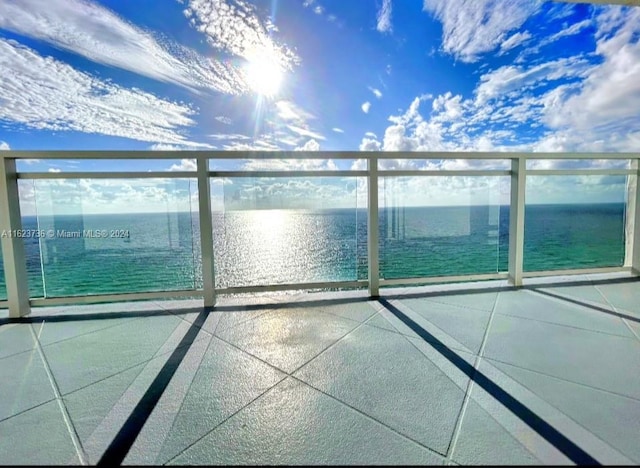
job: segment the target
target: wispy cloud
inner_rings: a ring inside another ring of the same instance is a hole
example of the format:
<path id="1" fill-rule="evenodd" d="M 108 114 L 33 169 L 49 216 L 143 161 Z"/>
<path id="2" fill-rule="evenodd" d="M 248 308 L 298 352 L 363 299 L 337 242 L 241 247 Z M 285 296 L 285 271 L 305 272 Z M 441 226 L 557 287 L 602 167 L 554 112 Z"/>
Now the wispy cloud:
<path id="1" fill-rule="evenodd" d="M 214 117 L 214 121 L 215 120 L 226 125 L 230 125 L 232 124 L 232 120 L 228 117 L 224 116 L 218 116 Z"/>
<path id="2" fill-rule="evenodd" d="M 567 28 L 563 29 L 549 37 L 549 38 L 545 43 L 553 42 L 563 37 L 574 35 L 579 33 L 586 28 L 593 24 L 592 20 L 588 19 L 573 24 Z"/>
<path id="3" fill-rule="evenodd" d="M 344 133 L 344 130 L 340 128 L 336 127 L 335 127 L 331 129 L 333 130 L 332 131 L 336 132 L 337 133 L 342 133 L 340 134 Z"/>
<path id="4" fill-rule="evenodd" d="M 368 87 L 368 88 L 375 96 L 375 97 L 379 99 L 382 98 L 383 94 L 379 89 L 371 87 Z"/>
<path id="5" fill-rule="evenodd" d="M 275 103 L 275 119 L 271 124 L 275 127 L 272 133 L 271 137 L 275 138 L 275 141 L 290 146 L 299 146 L 309 138 L 317 140 L 326 140 L 325 136 L 313 129 L 310 122 L 316 119 L 314 115 L 303 109 L 292 101 L 286 100 L 280 100 Z"/>
<path id="6" fill-rule="evenodd" d="M 391 21 L 392 13 L 392 9 L 391 0 L 384 0 L 381 7 L 377 14 L 377 30 L 384 33 L 392 31 L 392 25 Z"/>
<path id="7" fill-rule="evenodd" d="M 263 19 L 257 14 L 256 9 L 253 5 L 243 0 L 188 0 L 185 14 L 196 29 L 206 35 L 208 42 L 217 49 L 248 60 L 259 58 L 278 65 L 285 69 L 289 69 L 300 60 L 293 50 L 285 45 L 277 43 L 272 37 L 277 28 L 269 19 Z"/>
<path id="8" fill-rule="evenodd" d="M 556 80 L 585 77 L 593 66 L 586 58 L 576 57 L 570 57 L 551 61 L 529 67 L 507 65 L 482 75 L 476 91 L 477 98 L 480 104 L 497 97 L 504 97 L 510 93 L 516 92 L 520 94 L 533 86 L 539 85 Z"/>
<path id="9" fill-rule="evenodd" d="M 0 86 L 0 121 L 41 130 L 63 131 L 67 130 L 121 137 L 157 143 L 186 144 L 193 146 L 203 146 L 188 141 L 181 132 L 195 123 L 191 117 L 195 112 L 188 106 L 162 99 L 137 89 L 129 89 L 78 71 L 68 65 L 49 57 L 43 57 L 36 52 L 15 42 L 0 39 L 0 69 L 13 71 L 4 74 Z"/>
<path id="10" fill-rule="evenodd" d="M 177 44 L 161 44 L 154 36 L 123 19 L 108 9 L 90 1 L 72 0 L 49 0 L 45 2 L 38 0 L 3 0 L 0 4 L 0 28 L 47 42 L 56 48 L 77 54 L 94 62 L 122 69 L 163 82 L 171 83 L 192 89 L 210 89 L 230 94 L 239 94 L 245 87 L 242 76 L 234 66 L 204 57 L 192 50 Z"/>
<path id="11" fill-rule="evenodd" d="M 540 2 L 536 0 L 528 1 L 508 0 L 424 0 L 423 9 L 430 13 L 443 24 L 443 50 L 465 62 L 473 62 L 479 59 L 479 55 L 493 50 L 498 47 L 503 40 L 506 33 L 518 28 L 533 14 L 538 10 Z"/>
<path id="12" fill-rule="evenodd" d="M 512 35 L 507 39 L 501 43 L 500 48 L 502 53 L 506 52 L 522 44 L 531 38 L 533 36 L 527 31 L 522 32 L 517 32 Z"/>
<path id="13" fill-rule="evenodd" d="M 370 109 L 371 105 L 372 104 L 368 101 L 361 105 L 361 108 L 364 113 L 368 113 Z"/>
<path id="14" fill-rule="evenodd" d="M 154 151 L 193 151 L 201 149 L 205 147 L 208 149 L 215 149 L 215 146 L 209 145 L 204 145 L 194 146 L 186 144 L 184 145 L 173 144 L 161 143 L 150 145 L 149 150 Z"/>

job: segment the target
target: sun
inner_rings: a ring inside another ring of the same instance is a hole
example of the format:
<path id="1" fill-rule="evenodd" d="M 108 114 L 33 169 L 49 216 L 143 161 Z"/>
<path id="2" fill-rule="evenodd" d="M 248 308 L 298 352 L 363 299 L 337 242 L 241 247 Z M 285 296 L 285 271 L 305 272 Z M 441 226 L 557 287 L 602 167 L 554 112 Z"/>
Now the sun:
<path id="1" fill-rule="evenodd" d="M 280 89 L 283 79 L 283 71 L 279 64 L 272 60 L 261 58 L 256 58 L 247 62 L 244 69 L 247 82 L 252 90 L 261 96 L 272 97 L 276 95 Z"/>

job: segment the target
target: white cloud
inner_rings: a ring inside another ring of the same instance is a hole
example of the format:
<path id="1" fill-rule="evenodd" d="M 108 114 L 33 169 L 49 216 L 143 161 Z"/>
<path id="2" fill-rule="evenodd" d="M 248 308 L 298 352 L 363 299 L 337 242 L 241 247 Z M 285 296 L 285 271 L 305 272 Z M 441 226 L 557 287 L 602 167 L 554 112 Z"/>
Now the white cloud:
<path id="1" fill-rule="evenodd" d="M 313 139 L 309 139 L 303 146 L 295 148 L 295 151 L 311 151 L 315 152 L 320 151 L 320 147 L 319 143 L 315 140 Z"/>
<path id="2" fill-rule="evenodd" d="M 539 7 L 540 3 L 536 0 L 528 1 L 508 0 L 424 0 L 423 9 L 430 13 L 443 24 L 443 50 L 465 62 L 473 62 L 477 60 L 480 54 L 492 51 L 503 41 L 505 34 L 520 27 Z"/>
<path id="3" fill-rule="evenodd" d="M 149 147 L 149 150 L 154 151 L 193 151 L 198 149 L 204 147 L 211 149 L 215 149 L 215 146 L 203 144 L 197 146 L 187 145 L 189 144 L 181 145 L 161 143 L 157 143 L 159 144 L 154 144 Z"/>
<path id="4" fill-rule="evenodd" d="M 275 101 L 274 108 L 275 120 L 271 123 L 272 129 L 266 137 L 274 138 L 278 142 L 290 146 L 301 146 L 303 142 L 310 138 L 318 140 L 326 140 L 324 136 L 311 128 L 310 122 L 316 119 L 314 115 L 303 109 L 294 102 L 285 100 Z"/>
<path id="5" fill-rule="evenodd" d="M 362 151 L 380 151 L 381 149 L 381 145 L 379 141 L 376 140 L 378 139 L 365 137 L 366 138 L 363 138 L 361 143 L 359 146 L 359 150 Z"/>
<path id="6" fill-rule="evenodd" d="M 15 42 L 0 39 L 0 69 L 13 71 L 5 74 L 0 82 L 0 121 L 42 130 L 63 131 L 67 130 L 121 137 L 144 141 L 196 146 L 203 145 L 190 142 L 180 133 L 186 128 L 195 124 L 191 117 L 195 111 L 186 105 L 161 99 L 151 94 L 135 89 L 128 89 L 78 71 L 68 65 L 49 57 L 45 58 L 34 51 Z"/>
<path id="7" fill-rule="evenodd" d="M 214 117 L 214 121 L 215 120 L 226 125 L 230 125 L 232 124 L 232 120 L 230 118 L 223 116 L 218 116 Z"/>
<path id="8" fill-rule="evenodd" d="M 49 168 L 48 171 L 50 173 L 60 173 L 61 171 L 61 169 L 57 168 Z"/>
<path id="9" fill-rule="evenodd" d="M 236 95 L 246 89 L 242 76 L 234 66 L 204 57 L 191 50 L 176 44 L 162 45 L 150 34 L 124 20 L 111 11 L 90 1 L 72 0 L 3 0 L 0 4 L 0 28 L 45 41 L 59 49 L 69 51 L 95 62 L 127 70 L 157 80 L 175 84 L 192 89 L 205 88 Z M 169 47 L 178 55 L 169 53 Z"/>
<path id="10" fill-rule="evenodd" d="M 558 135 L 549 135 L 544 144 L 568 147 L 590 147 L 592 151 L 597 151 L 593 144 L 609 150 L 634 151 L 632 143 L 637 141 L 637 126 L 640 104 L 640 9 L 630 8 L 622 21 L 609 10 L 597 19 L 602 27 L 598 33 L 600 38 L 597 42 L 596 52 L 604 61 L 593 68 L 577 90 L 560 87 L 555 93 L 548 93 L 544 101 L 545 108 L 544 121 L 551 129 L 558 130 Z M 615 34 L 609 36 L 612 20 L 619 25 Z M 560 143 L 560 136 L 563 136 L 564 144 Z"/>
<path id="11" fill-rule="evenodd" d="M 320 15 L 324 12 L 324 8 L 322 6 L 318 5 L 316 6 L 315 6 L 313 10 L 315 14 Z"/>
<path id="12" fill-rule="evenodd" d="M 344 130 L 340 128 L 336 127 L 335 127 L 331 129 L 333 130 L 331 131 L 333 131 L 337 133 L 344 133 Z"/>
<path id="13" fill-rule="evenodd" d="M 137 213 L 141 211 L 166 213 L 171 212 L 190 211 L 190 200 L 193 196 L 188 181 L 177 179 L 146 178 L 137 180 L 91 179 L 44 180 L 38 182 L 38 188 L 51 195 L 42 200 L 38 198 L 37 213 L 43 215 L 110 213 Z M 20 184 L 21 209 L 24 215 L 36 214 L 35 195 L 32 184 Z M 58 172 L 55 168 L 49 172 Z"/>
<path id="14" fill-rule="evenodd" d="M 4 141 L 1 141 L 0 139 L 0 150 L 10 150 L 10 148 L 9 144 Z"/>
<path id="15" fill-rule="evenodd" d="M 195 159 L 181 159 L 180 164 L 172 164 L 168 171 L 197 171 L 197 164 Z"/>
<path id="16" fill-rule="evenodd" d="M 520 45 L 525 42 L 533 36 L 527 31 L 523 32 L 519 32 L 515 33 L 508 38 L 500 44 L 500 48 L 501 52 L 505 52 L 514 48 Z"/>
<path id="17" fill-rule="evenodd" d="M 305 128 L 303 128 L 293 125 L 287 125 L 286 128 L 287 128 L 294 133 L 304 137 L 308 137 L 322 140 L 326 140 L 324 136 L 318 133 Z"/>
<path id="18" fill-rule="evenodd" d="M 379 99 L 382 98 L 383 94 L 379 89 L 371 87 L 367 88 L 375 95 L 375 97 Z"/>
<path id="19" fill-rule="evenodd" d="M 377 139 L 377 135 L 374 133 L 369 131 L 365 133 L 365 137 L 366 136 L 370 138 Z"/>
<path id="20" fill-rule="evenodd" d="M 206 35 L 209 43 L 214 47 L 223 51 L 243 58 L 249 61 L 258 58 L 277 65 L 285 69 L 291 69 L 293 65 L 299 63 L 299 57 L 285 45 L 277 44 L 272 38 L 272 33 L 278 30 L 269 20 L 263 20 L 257 15 L 256 7 L 243 0 L 226 1 L 222 0 L 188 0 L 187 7 L 184 12 L 196 29 Z"/>
<path id="21" fill-rule="evenodd" d="M 384 0 L 381 7 L 377 14 L 377 30 L 384 33 L 392 31 L 392 25 L 391 21 L 392 13 L 392 9 L 391 0 Z"/>
<path id="22" fill-rule="evenodd" d="M 291 101 L 282 100 L 275 103 L 277 115 L 280 119 L 287 121 L 291 121 L 300 123 L 309 120 L 316 119 L 313 115 L 304 110 Z"/>
<path id="23" fill-rule="evenodd" d="M 368 101 L 364 103 L 363 103 L 361 107 L 361 108 L 364 113 L 368 113 L 370 109 L 371 105 L 372 104 Z"/>

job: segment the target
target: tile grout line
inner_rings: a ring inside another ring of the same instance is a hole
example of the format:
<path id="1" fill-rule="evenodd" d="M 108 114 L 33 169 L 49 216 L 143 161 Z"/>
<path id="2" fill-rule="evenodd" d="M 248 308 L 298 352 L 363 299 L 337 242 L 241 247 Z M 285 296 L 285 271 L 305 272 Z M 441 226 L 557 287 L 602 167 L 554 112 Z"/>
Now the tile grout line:
<path id="1" fill-rule="evenodd" d="M 289 373 L 262 359 L 219 336 L 215 335 L 216 338 L 245 354 L 265 364 L 283 374 L 284 376 L 270 387 L 227 417 L 206 433 L 190 444 L 172 458 L 165 462 L 165 465 L 174 460 L 225 423 L 239 413 L 272 390 L 288 378 L 294 379 L 308 385 L 310 385 L 293 376 L 293 374 L 330 348 L 336 343 L 344 338 L 366 323 L 366 321 L 361 323 L 319 353 L 303 364 Z M 367 321 L 375 315 L 374 313 Z"/>
<path id="2" fill-rule="evenodd" d="M 114 373 L 72 390 L 66 393 L 65 395 L 70 395 L 104 381 L 131 370 L 139 366 L 145 366 L 153 360 L 160 358 L 173 351 L 169 350 L 159 354 L 155 354 L 151 357 L 135 363 L 130 366 L 120 370 Z M 203 337 L 193 341 L 195 342 L 202 340 L 206 338 Z"/>
<path id="3" fill-rule="evenodd" d="M 30 324 L 30 328 L 32 335 L 36 342 L 36 348 L 42 361 L 57 402 L 74 447 L 81 465 L 88 465 L 87 455 L 85 453 L 65 404 L 48 362 L 42 348 L 41 344 L 39 340 L 39 336 L 44 326 L 45 321 L 42 321 L 39 334 L 36 334 L 32 324 Z"/>
<path id="4" fill-rule="evenodd" d="M 561 297 L 547 297 L 550 301 L 558 302 L 563 304 L 568 301 L 570 302 L 570 306 L 579 309 L 589 309 L 590 305 L 597 306 L 605 306 L 607 305 L 613 310 L 609 311 L 615 314 L 622 314 L 627 311 L 620 312 L 604 295 L 597 287 L 594 283 L 593 286 L 596 290 L 605 300 L 606 304 L 601 304 L 595 301 L 592 301 L 578 297 L 574 297 L 568 294 L 564 301 Z M 547 323 L 588 331 L 609 335 L 629 338 L 628 336 L 600 330 L 596 330 L 580 327 L 543 320 L 515 315 L 507 314 L 500 314 L 507 316 L 520 318 L 538 321 L 543 323 Z M 529 291 L 539 296 L 546 296 L 543 291 L 531 290 Z M 616 317 L 623 321 L 625 325 L 630 328 L 625 318 L 618 315 Z M 593 303 L 585 302 L 582 304 L 571 303 L 571 301 L 589 301 Z M 637 336 L 634 331 L 630 329 L 634 336 Z"/>
<path id="5" fill-rule="evenodd" d="M 128 325 L 126 321 L 125 323 L 118 323 L 94 330 L 89 331 L 55 341 L 44 344 L 41 346 L 46 347 L 65 342 L 76 338 L 83 337 L 90 334 L 102 332 L 102 331 L 121 326 Z M 143 319 L 149 317 L 137 317 L 134 316 L 130 317 L 118 317 L 118 319 L 127 319 L 132 322 Z M 37 318 L 42 320 L 42 325 L 47 320 L 47 316 L 41 316 Z M 30 321 L 29 325 L 34 325 L 34 323 Z M 95 320 L 101 320 L 100 318 Z M 137 311 L 133 311 L 134 313 Z"/>
<path id="6" fill-rule="evenodd" d="M 360 322 L 353 320 L 355 322 L 359 324 L 335 341 L 323 349 L 304 363 L 298 367 L 289 374 L 292 378 L 294 373 L 298 371 L 310 363 L 340 342 L 360 328 L 366 324 L 375 314 L 364 321 Z M 331 315 L 333 314 L 325 313 L 321 311 L 320 312 L 326 315 Z"/>
<path id="7" fill-rule="evenodd" d="M 593 390 L 603 392 L 613 396 L 629 399 L 640 403 L 640 398 L 636 398 L 631 396 L 619 393 L 606 389 L 571 380 L 566 379 L 550 374 L 545 373 L 540 371 L 528 368 L 498 359 L 484 357 L 485 360 L 491 363 L 498 363 L 540 375 L 557 380 Z M 502 372 L 508 375 L 507 373 L 498 368 Z M 514 380 L 513 377 L 509 377 Z"/>
<path id="8" fill-rule="evenodd" d="M 164 463 L 164 465 L 168 465 L 174 460 L 183 454 L 188 450 L 206 437 L 218 428 L 224 424 L 240 412 L 251 405 L 256 401 L 271 391 L 290 376 L 284 372 L 282 373 L 286 375 L 281 379 L 278 381 L 237 410 L 235 411 L 212 428 L 199 438 L 192 442 L 178 453 Z"/>
<path id="9" fill-rule="evenodd" d="M 383 422 L 346 402 L 303 380 L 290 374 L 290 378 L 324 395 L 359 414 L 364 417 L 378 424 L 401 437 L 412 442 L 431 453 L 443 459 L 443 461 L 447 461 L 445 455 L 430 447 L 414 439 L 408 435 L 401 432 L 397 429 Z"/>
<path id="10" fill-rule="evenodd" d="M 452 438 L 445 454 L 441 454 L 433 449 L 422 444 L 416 441 L 415 442 L 422 446 L 423 446 L 443 457 L 443 460 L 448 463 L 456 463 L 450 458 L 451 444 L 457 427 L 457 423 L 454 427 L 454 431 L 452 435 Z M 401 332 L 397 330 L 397 334 L 403 338 L 412 346 L 426 359 L 431 362 L 438 367 L 420 348 L 414 344 L 410 338 L 414 338 Z M 464 409 L 464 405 L 468 392 L 470 395 L 470 385 L 474 383 L 470 377 L 467 386 L 465 393 L 465 399 L 463 399 L 463 403 L 460 410 L 457 421 L 462 419 L 461 415 Z M 390 301 L 395 307 L 401 306 L 404 310 L 408 309 L 415 313 L 416 313 L 411 307 L 403 304 L 398 299 Z M 454 348 L 448 348 L 454 351 L 458 351 L 477 356 L 476 357 L 476 363 L 479 357 L 475 353 L 467 351 L 462 350 L 458 350 Z M 447 374 L 441 370 L 447 379 L 453 383 L 456 387 L 460 388 L 452 378 Z M 424 341 L 429 345 L 436 348 L 440 345 L 426 341 Z M 397 432 L 396 430 L 379 421 L 380 423 L 394 431 Z M 386 320 L 395 328 L 386 317 L 381 316 Z M 438 327 L 433 325 L 441 331 L 446 334 L 446 333 Z M 381 330 L 391 332 L 391 331 L 383 329 Z M 404 436 L 412 440 L 409 436 Z M 476 365 L 474 362 L 474 369 Z M 370 417 L 375 420 L 376 419 L 366 415 Z M 489 326 L 489 322 L 487 326 Z M 497 295 L 496 300 L 497 302 Z"/>
<path id="11" fill-rule="evenodd" d="M 417 336 L 412 336 L 399 331 L 396 332 L 416 349 L 423 357 L 438 367 L 445 377 L 457 387 L 460 388 L 454 380 L 445 372 L 411 340 L 421 338 Z M 443 344 L 437 344 L 427 340 L 422 340 L 428 345 L 435 349 L 446 347 L 454 353 L 458 354 L 458 352 L 476 356 L 478 355 L 470 350 L 460 349 L 457 347 L 453 347 L 441 342 Z M 398 300 L 392 300 L 391 302 L 394 306 L 403 311 L 410 310 L 411 312 L 419 315 L 416 311 L 409 306 L 403 304 Z M 424 319 L 431 325 L 450 338 L 454 339 L 440 328 L 428 320 Z M 395 327 L 384 315 L 383 318 L 389 322 L 391 326 Z M 380 328 L 378 329 L 392 333 L 392 331 Z"/>
<path id="12" fill-rule="evenodd" d="M 621 313 L 616 306 L 613 305 L 605 295 L 597 286 L 596 284 L 593 284 L 594 287 L 607 303 L 615 312 L 620 313 Z M 626 326 L 637 340 L 640 341 L 640 335 L 638 335 L 625 318 L 621 317 L 619 317 Z"/>
<path id="13" fill-rule="evenodd" d="M 597 330 L 575 326 L 561 323 L 544 320 L 505 313 L 497 313 L 497 314 L 505 317 L 509 317 L 518 319 L 527 320 L 550 325 L 564 327 L 572 329 L 577 330 L 594 333 L 607 336 L 628 339 L 632 339 L 634 338 L 627 335 L 618 334 L 599 330 Z"/>
<path id="14" fill-rule="evenodd" d="M 208 343 L 198 363 L 197 369 L 193 375 L 185 392 L 179 408 L 173 416 L 171 426 L 164 436 L 163 443 L 174 428 L 176 421 L 183 407 L 189 393 L 193 385 L 193 383 L 201 368 L 201 364 L 210 348 L 211 345 L 216 337 L 210 334 Z M 124 395 L 132 386 L 144 371 L 146 367 L 152 360 L 148 360 L 145 366 L 123 394 Z M 123 460 L 123 464 L 126 461 L 127 457 L 131 452 L 130 450 Z M 156 463 L 161 452 L 155 454 Z M 160 450 L 161 451 L 164 446 L 163 444 Z M 135 445 L 135 441 L 132 447 Z"/>
<path id="15" fill-rule="evenodd" d="M 449 462 L 453 462 L 453 455 L 455 451 L 460 434 L 462 425 L 471 397 L 471 393 L 475 384 L 473 377 L 469 379 L 463 402 L 455 424 L 454 429 L 446 455 L 446 460 Z M 488 338 L 493 319 L 496 313 L 497 306 L 500 296 L 500 292 L 497 292 L 496 296 L 483 338 L 480 348 L 476 356 L 473 367 L 475 374 L 481 362 Z"/>

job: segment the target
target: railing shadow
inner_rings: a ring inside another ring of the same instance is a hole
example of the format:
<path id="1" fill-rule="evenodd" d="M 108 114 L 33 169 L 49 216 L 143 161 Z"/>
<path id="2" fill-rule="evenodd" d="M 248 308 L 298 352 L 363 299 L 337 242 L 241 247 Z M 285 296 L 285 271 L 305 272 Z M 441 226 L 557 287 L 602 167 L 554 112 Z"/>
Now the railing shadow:
<path id="1" fill-rule="evenodd" d="M 640 323 L 640 318 L 618 312 L 602 307 L 601 307 L 572 298 L 553 293 L 548 291 L 544 291 L 537 288 L 530 288 L 531 291 L 567 302 L 587 308 L 610 315 Z"/>
<path id="2" fill-rule="evenodd" d="M 470 364 L 430 333 L 419 325 L 386 299 L 382 298 L 378 301 L 390 312 L 400 320 L 421 338 L 428 343 L 438 352 L 474 382 L 498 401 L 532 429 L 576 464 L 599 465 L 600 463 L 594 458 L 526 406 L 511 395 L 483 373 Z"/>
<path id="3" fill-rule="evenodd" d="M 0 318 L 0 326 L 10 324 L 38 324 L 42 322 L 49 323 L 58 323 L 84 321 L 99 320 L 105 320 L 125 318 L 136 318 L 153 317 L 171 315 L 180 315 L 200 311 L 203 307 L 195 308 L 181 308 L 174 311 L 162 309 L 135 311 L 96 312 L 63 314 L 57 315 L 52 314 L 40 315 L 30 315 L 25 317 L 13 318 Z M 86 305 L 88 309 L 92 305 Z"/>
<path id="4" fill-rule="evenodd" d="M 198 316 L 189 328 L 180 342 L 131 413 L 98 462 L 96 466 L 112 466 L 121 465 L 151 414 L 157 405 L 177 370 L 187 354 L 211 311 L 211 308 L 201 308 Z"/>

